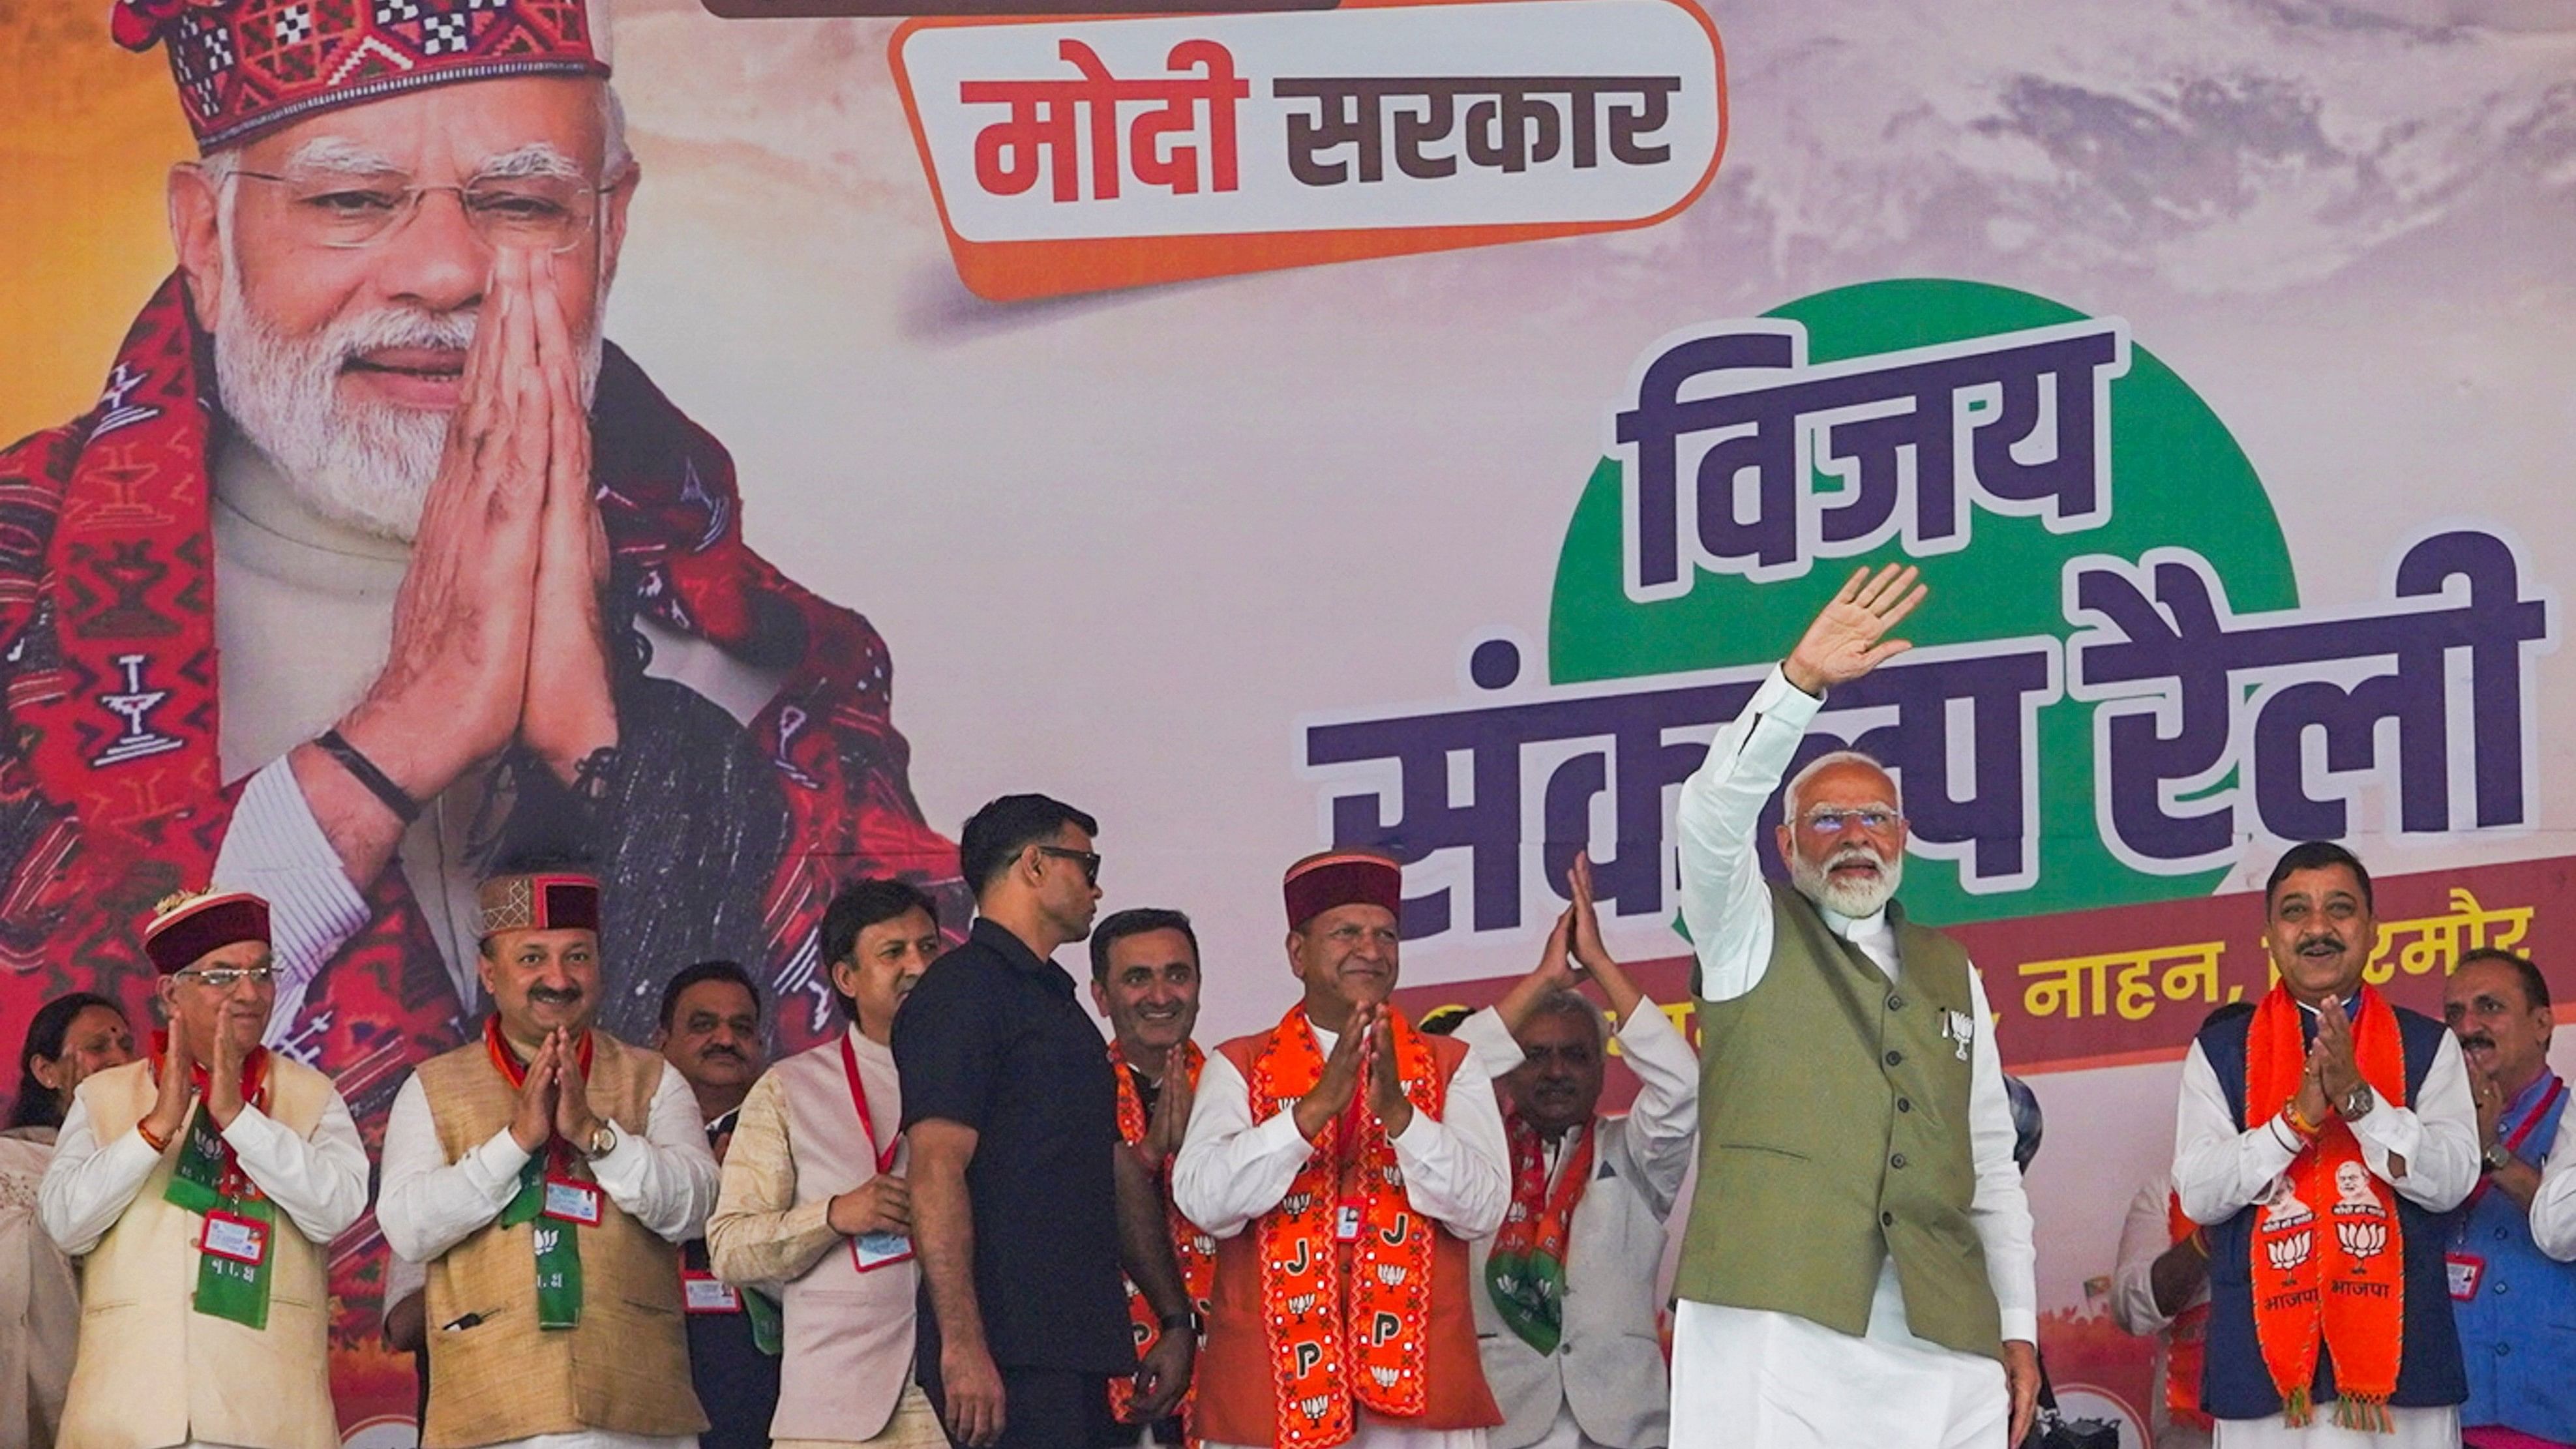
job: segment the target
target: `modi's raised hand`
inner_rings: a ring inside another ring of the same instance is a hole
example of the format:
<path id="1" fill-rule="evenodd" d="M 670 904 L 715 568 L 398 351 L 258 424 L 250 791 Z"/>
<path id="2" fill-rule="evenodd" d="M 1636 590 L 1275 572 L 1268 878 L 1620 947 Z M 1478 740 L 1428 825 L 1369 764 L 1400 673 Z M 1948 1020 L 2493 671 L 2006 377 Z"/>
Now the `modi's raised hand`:
<path id="1" fill-rule="evenodd" d="M 1915 566 L 1887 564 L 1874 575 L 1865 567 L 1855 572 L 1813 621 L 1782 667 L 1789 682 L 1810 695 L 1822 695 L 1827 689 L 1854 681 L 1912 646 L 1909 641 L 1885 636 L 1927 597 L 1929 587 L 1918 582 L 1919 571 Z"/>

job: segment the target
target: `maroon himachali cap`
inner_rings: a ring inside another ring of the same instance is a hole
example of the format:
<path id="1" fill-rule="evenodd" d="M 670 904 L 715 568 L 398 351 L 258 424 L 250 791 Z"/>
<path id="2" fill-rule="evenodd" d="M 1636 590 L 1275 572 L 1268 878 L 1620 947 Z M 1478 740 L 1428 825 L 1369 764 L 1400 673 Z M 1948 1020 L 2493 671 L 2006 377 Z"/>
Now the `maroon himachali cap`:
<path id="1" fill-rule="evenodd" d="M 440 84 L 521 75 L 608 76 L 610 67 L 596 54 L 583 0 L 113 0 L 110 23 L 116 43 L 138 52 L 163 45 L 201 153 L 211 153 L 310 114 Z"/>
<path id="2" fill-rule="evenodd" d="M 1401 866 L 1389 856 L 1367 850 L 1333 850 L 1304 857 L 1289 868 L 1283 880 L 1284 901 L 1289 928 L 1297 931 L 1316 915 L 1339 906 L 1354 904 L 1377 905 L 1401 917 Z"/>
<path id="3" fill-rule="evenodd" d="M 478 891 L 481 936 L 487 937 L 508 930 L 600 930 L 601 889 L 597 880 L 589 875 L 571 872 L 536 872 L 504 875 L 485 880 Z"/>
<path id="4" fill-rule="evenodd" d="M 270 905 L 262 898 L 246 892 L 200 893 L 183 892 L 163 900 L 144 930 L 145 953 L 160 974 L 167 975 L 182 971 L 211 952 L 245 941 L 270 941 Z"/>

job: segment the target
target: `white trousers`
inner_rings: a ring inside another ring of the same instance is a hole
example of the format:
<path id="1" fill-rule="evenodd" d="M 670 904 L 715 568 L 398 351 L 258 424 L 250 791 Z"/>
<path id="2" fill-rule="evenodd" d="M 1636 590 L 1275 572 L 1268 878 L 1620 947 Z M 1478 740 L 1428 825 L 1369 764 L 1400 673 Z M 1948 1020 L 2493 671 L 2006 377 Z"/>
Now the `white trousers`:
<path id="1" fill-rule="evenodd" d="M 2008 1449 L 2010 1403 L 2003 1367 L 1998 1360 L 1945 1349 L 1916 1339 L 1908 1342 L 1843 1334 L 1797 1316 L 1681 1300 L 1676 1306 L 1671 1433 L 1672 1449 Z"/>

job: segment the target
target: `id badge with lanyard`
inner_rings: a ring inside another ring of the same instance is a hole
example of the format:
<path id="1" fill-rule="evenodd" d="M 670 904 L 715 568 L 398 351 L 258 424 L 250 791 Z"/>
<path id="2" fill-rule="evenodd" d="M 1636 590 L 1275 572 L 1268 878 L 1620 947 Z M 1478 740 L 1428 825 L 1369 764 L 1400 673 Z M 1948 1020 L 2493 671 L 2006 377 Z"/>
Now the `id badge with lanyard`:
<path id="1" fill-rule="evenodd" d="M 899 1134 L 891 1135 L 881 1147 L 877 1141 L 864 1082 L 848 1032 L 843 1033 L 840 1043 L 841 1058 L 859 1123 L 873 1153 L 878 1175 L 883 1175 L 891 1169 L 901 1142 Z M 852 1238 L 849 1245 L 855 1270 L 864 1273 L 912 1259 L 914 1251 L 908 1235 L 876 1229 Z"/>
<path id="2" fill-rule="evenodd" d="M 2445 1254 L 2446 1281 L 2450 1297 L 2456 1303 L 2469 1303 L 2477 1297 L 2487 1265 L 2486 1257 L 2466 1251 L 2466 1235 L 2473 1210 L 2493 1186 L 2492 1178 L 2482 1176 L 2459 1211 L 2452 1249 Z M 2551 1120 L 2565 1092 L 2564 1082 L 2553 1077 L 2542 1100 L 2517 1128 L 2502 1141 L 2503 1148 L 2518 1159 L 2520 1151 L 2542 1121 Z"/>

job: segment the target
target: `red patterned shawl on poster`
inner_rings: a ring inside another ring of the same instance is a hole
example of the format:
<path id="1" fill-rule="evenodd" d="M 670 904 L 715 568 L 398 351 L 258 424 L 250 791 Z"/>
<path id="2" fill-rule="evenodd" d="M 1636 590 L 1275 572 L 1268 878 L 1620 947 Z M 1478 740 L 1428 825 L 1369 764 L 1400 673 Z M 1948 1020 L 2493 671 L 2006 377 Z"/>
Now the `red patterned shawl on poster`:
<path id="1" fill-rule="evenodd" d="M 124 340 L 100 401 L 88 414 L 0 451 L 0 697 L 8 732 L 0 751 L 0 1035 L 15 1040 L 40 1002 L 71 989 L 103 989 L 140 1010 L 156 974 L 142 953 L 139 926 L 165 894 L 206 885 L 236 799 L 220 778 L 209 458 L 214 412 L 210 347 L 175 276 L 162 285 Z M 614 549 L 636 583 L 635 611 L 739 655 L 784 663 L 785 686 L 749 727 L 751 746 L 777 769 L 789 815 L 786 846 L 762 902 L 773 967 L 804 949 L 837 885 L 870 871 L 948 886 L 957 874 L 954 848 L 926 825 L 907 785 L 908 748 L 889 718 L 889 654 L 868 621 L 793 584 L 745 544 L 731 457 L 611 349 L 598 408 L 617 417 L 667 445 L 612 475 L 608 456 L 635 459 L 638 449 L 601 447 L 600 507 Z M 395 1089 L 414 1063 L 462 1042 L 466 1023 L 429 929 L 397 865 L 367 891 L 373 918 L 318 974 L 282 1047 L 334 1077 L 374 1150 Z M 332 1261 L 341 1342 L 374 1332 L 380 1254 L 370 1219 L 338 1243 Z"/>

